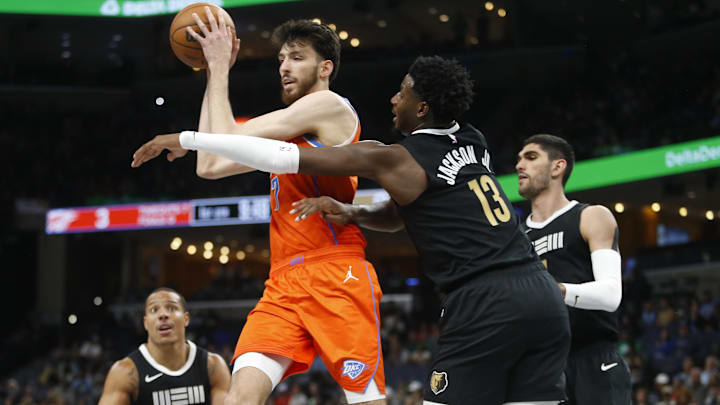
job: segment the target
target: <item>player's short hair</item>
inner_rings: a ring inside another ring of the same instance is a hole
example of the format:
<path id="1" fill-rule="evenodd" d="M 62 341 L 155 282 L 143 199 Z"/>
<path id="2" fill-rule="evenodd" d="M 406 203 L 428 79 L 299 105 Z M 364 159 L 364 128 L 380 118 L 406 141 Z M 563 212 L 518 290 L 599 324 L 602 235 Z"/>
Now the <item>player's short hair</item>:
<path id="1" fill-rule="evenodd" d="M 532 143 L 537 144 L 546 152 L 551 160 L 564 159 L 567 163 L 563 176 L 562 182 L 563 186 L 566 184 L 573 170 L 575 161 L 575 154 L 573 148 L 567 141 L 560 137 L 548 134 L 536 134 L 524 140 L 523 146 L 525 146 Z"/>
<path id="2" fill-rule="evenodd" d="M 147 306 L 147 301 L 151 295 L 155 294 L 155 293 L 163 291 L 171 293 L 177 294 L 180 300 L 180 305 L 182 306 L 183 312 L 188 312 L 187 309 L 187 304 L 185 299 L 180 293 L 173 289 L 169 287 L 159 287 L 154 290 L 148 295 L 146 299 L 145 306 Z"/>
<path id="3" fill-rule="evenodd" d="M 458 119 L 461 115 L 469 109 L 473 101 L 473 82 L 467 69 L 461 65 L 454 59 L 446 59 L 439 56 L 432 56 L 428 57 L 418 57 L 410 67 L 408 73 L 414 81 L 413 89 L 421 99 L 429 104 L 435 122 L 445 122 Z"/>
<path id="4" fill-rule="evenodd" d="M 339 70 L 341 45 L 338 36 L 331 28 L 324 24 L 317 23 L 311 20 L 302 19 L 300 20 L 290 20 L 282 24 L 275 29 L 272 35 L 272 42 L 276 49 L 280 49 L 284 44 L 297 41 L 304 43 L 309 43 L 316 52 L 325 60 L 330 60 L 333 64 L 333 70 L 329 78 L 331 83 L 335 78 Z"/>

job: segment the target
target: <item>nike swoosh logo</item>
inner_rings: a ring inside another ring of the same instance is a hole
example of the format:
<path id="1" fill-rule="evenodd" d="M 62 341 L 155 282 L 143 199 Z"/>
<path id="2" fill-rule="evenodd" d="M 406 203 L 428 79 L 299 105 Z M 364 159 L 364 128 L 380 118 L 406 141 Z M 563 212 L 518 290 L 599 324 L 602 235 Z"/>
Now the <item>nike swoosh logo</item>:
<path id="1" fill-rule="evenodd" d="M 163 375 L 163 373 L 159 373 L 153 376 L 146 375 L 145 378 L 145 382 L 148 383 L 149 383 L 159 378 Z"/>
<path id="2" fill-rule="evenodd" d="M 525 231 L 526 234 L 530 232 L 532 229 L 533 228 L 527 228 Z"/>
<path id="3" fill-rule="evenodd" d="M 618 363 L 612 363 L 607 365 L 604 363 L 602 363 L 601 366 L 601 371 L 606 371 L 618 365 Z"/>

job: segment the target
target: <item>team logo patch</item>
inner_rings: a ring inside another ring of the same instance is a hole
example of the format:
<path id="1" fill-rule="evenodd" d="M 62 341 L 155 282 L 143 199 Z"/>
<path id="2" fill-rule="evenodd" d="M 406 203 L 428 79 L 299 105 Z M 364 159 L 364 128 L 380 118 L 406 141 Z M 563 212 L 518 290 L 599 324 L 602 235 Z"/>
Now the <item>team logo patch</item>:
<path id="1" fill-rule="evenodd" d="M 353 380 L 357 378 L 363 371 L 367 367 L 366 364 L 356 360 L 345 360 L 343 363 L 343 369 L 342 376 L 347 376 Z"/>
<path id="2" fill-rule="evenodd" d="M 441 372 L 433 371 L 430 380 L 430 387 L 433 393 L 437 395 L 444 391 L 448 385 L 448 378 L 446 372 Z"/>

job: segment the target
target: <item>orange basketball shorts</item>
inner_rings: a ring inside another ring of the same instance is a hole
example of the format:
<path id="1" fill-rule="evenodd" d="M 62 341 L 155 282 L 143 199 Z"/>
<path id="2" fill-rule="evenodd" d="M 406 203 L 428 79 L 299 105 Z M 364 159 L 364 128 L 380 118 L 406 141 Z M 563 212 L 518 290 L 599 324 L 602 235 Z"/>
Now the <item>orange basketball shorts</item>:
<path id="1" fill-rule="evenodd" d="M 277 266 L 272 269 L 262 297 L 250 314 L 238 340 L 233 360 L 244 353 L 253 352 L 282 355 L 293 361 L 283 377 L 307 371 L 317 355 L 321 358 L 331 375 L 344 390 L 363 393 L 370 382 L 374 380 L 380 392 L 385 393 L 384 373 L 380 337 L 380 324 L 379 305 L 382 294 L 373 266 L 364 259 L 364 250 L 359 247 L 334 246 L 317 250 L 289 259 L 285 265 Z"/>

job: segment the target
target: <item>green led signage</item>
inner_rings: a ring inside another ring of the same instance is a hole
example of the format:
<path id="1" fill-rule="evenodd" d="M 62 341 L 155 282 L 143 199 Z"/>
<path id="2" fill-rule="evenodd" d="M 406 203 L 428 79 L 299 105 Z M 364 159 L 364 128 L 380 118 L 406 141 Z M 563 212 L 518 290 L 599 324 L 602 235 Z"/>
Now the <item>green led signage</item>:
<path id="1" fill-rule="evenodd" d="M 67 1 L 59 0 L 1 0 L 0 5 L 0 13 L 25 14 L 60 15 L 93 16 L 126 17 L 140 17 L 165 14 L 173 14 L 190 4 L 201 2 L 196 0 L 71 0 Z M 207 0 L 205 1 L 226 8 L 288 2 L 298 0 Z"/>
<path id="2" fill-rule="evenodd" d="M 714 137 L 639 151 L 620 155 L 577 162 L 570 178 L 566 186 L 566 191 L 571 192 L 672 175 L 716 167 L 720 167 L 720 137 Z M 499 182 L 511 201 L 516 202 L 524 199 L 518 193 L 517 178 L 516 174 L 509 174 L 498 177 Z"/>

